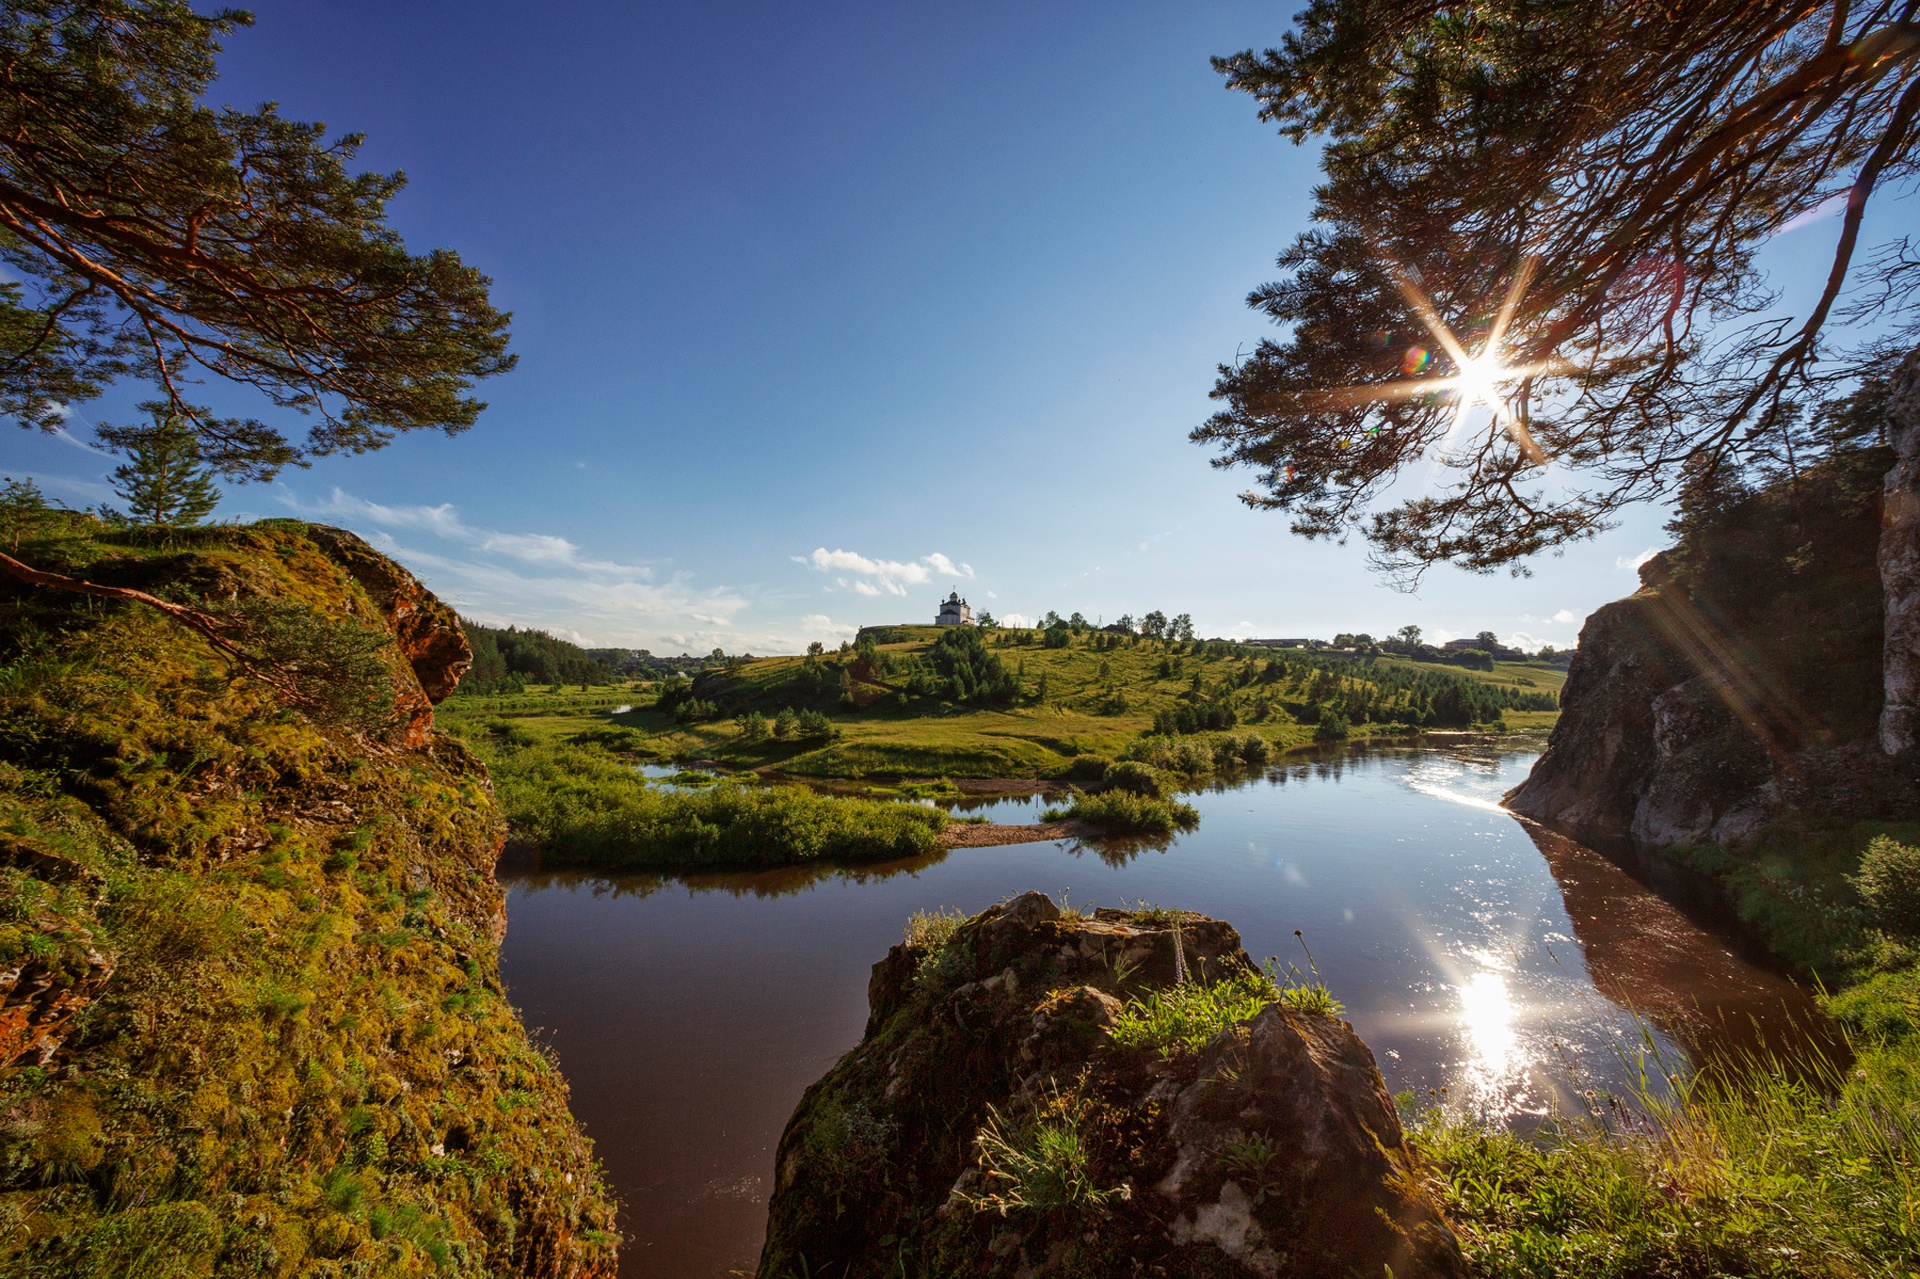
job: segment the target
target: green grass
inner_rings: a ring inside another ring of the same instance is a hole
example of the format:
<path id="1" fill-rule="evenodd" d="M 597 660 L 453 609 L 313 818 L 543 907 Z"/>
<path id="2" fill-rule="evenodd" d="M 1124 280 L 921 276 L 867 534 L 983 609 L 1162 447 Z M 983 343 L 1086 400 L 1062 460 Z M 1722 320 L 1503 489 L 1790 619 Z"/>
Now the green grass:
<path id="1" fill-rule="evenodd" d="M 1458 1115 L 1435 1109 L 1414 1119 L 1415 1138 L 1437 1166 L 1447 1209 L 1462 1235 L 1474 1274 L 1499 1277 L 1688 1275 L 1871 1276 L 1904 1279 L 1920 1271 L 1920 957 L 1911 922 L 1900 910 L 1919 856 L 1887 837 L 1912 838 L 1915 826 L 1863 823 L 1844 826 L 1776 827 L 1743 849 L 1672 849 L 1672 857 L 1724 884 L 1745 924 L 1792 966 L 1818 977 L 1829 992 L 1825 1005 L 1850 1035 L 1851 1063 L 1755 1061 L 1682 1081 L 1676 1098 L 1594 1096 L 1591 1114 L 1569 1116 L 1534 1138 L 1488 1129 Z"/>
<path id="2" fill-rule="evenodd" d="M 824 795 L 796 786 L 764 786 L 726 781 L 695 787 L 665 787 L 649 782 L 624 762 L 596 749 L 555 744 L 540 746 L 499 746 L 486 751 L 500 804 L 516 834 L 533 845 L 545 865 L 619 870 L 658 867 L 773 866 L 821 860 L 856 862 L 902 858 L 935 851 L 946 814 L 924 805 Z"/>
<path id="3" fill-rule="evenodd" d="M 1913 1091 L 1874 1071 L 1861 1075 L 1831 1068 L 1813 1078 L 1758 1062 L 1734 1080 L 1696 1079 L 1679 1101 L 1603 1100 L 1585 1122 L 1567 1121 L 1536 1139 L 1490 1129 L 1438 1109 L 1416 1119 L 1412 1137 L 1439 1169 L 1443 1205 L 1460 1234 L 1474 1274 L 1499 1279 L 1576 1276 L 1609 1279 L 1659 1275 L 1870 1276 L 1904 1279 L 1920 1267 L 1920 1183 L 1920 1115 Z"/>
<path id="4" fill-rule="evenodd" d="M 1283 657 L 1300 675 L 1265 682 L 1266 650 L 1200 651 L 1143 640 L 1104 650 L 1090 634 L 1061 650 L 1008 642 L 1013 632 L 988 632 L 991 649 L 1035 694 L 1044 675 L 1048 694 L 993 708 L 957 705 L 891 690 L 884 675 L 859 687 L 868 704 L 853 710 L 839 704 L 837 672 L 846 659 L 831 655 L 813 667 L 802 657 L 766 657 L 702 676 L 699 693 L 723 706 L 722 719 L 685 725 L 653 709 L 659 685 L 639 682 L 605 688 L 448 699 L 438 714 L 441 725 L 472 740 L 493 721 L 506 721 L 540 744 L 597 737 L 598 744 L 642 758 L 687 761 L 704 759 L 807 777 L 872 781 L 958 776 L 1065 778 L 1082 756 L 1118 757 L 1154 724 L 1154 716 L 1189 699 L 1196 674 L 1208 700 L 1234 706 L 1236 735 L 1254 734 L 1273 755 L 1313 745 L 1315 712 L 1309 703 L 1311 669 L 1295 653 Z M 1371 672 L 1403 668 L 1525 692 L 1556 692 L 1565 673 L 1545 665 L 1501 663 L 1490 673 L 1380 659 L 1375 665 L 1343 664 L 1342 688 L 1359 688 Z M 754 709 L 769 717 L 788 705 L 825 710 L 842 736 L 834 742 L 745 738 L 733 717 Z M 938 633 L 933 627 L 879 627 L 879 655 L 896 662 L 927 651 Z M 1508 730 L 1549 729 L 1557 712 L 1506 712 Z M 1383 724 L 1354 724 L 1351 737 L 1403 736 L 1407 729 Z M 619 715 L 610 713 L 620 703 L 637 708 Z M 827 671 L 826 693 L 813 671 Z"/>
<path id="5" fill-rule="evenodd" d="M 1110 1033 L 1114 1042 L 1122 1046 L 1156 1049 L 1166 1056 L 1199 1050 L 1223 1028 L 1251 1018 L 1276 1001 L 1303 1013 L 1336 1016 L 1344 1009 L 1320 984 L 1279 984 L 1269 973 L 1241 971 L 1214 980 L 1203 977 L 1133 996 L 1116 1016 Z"/>

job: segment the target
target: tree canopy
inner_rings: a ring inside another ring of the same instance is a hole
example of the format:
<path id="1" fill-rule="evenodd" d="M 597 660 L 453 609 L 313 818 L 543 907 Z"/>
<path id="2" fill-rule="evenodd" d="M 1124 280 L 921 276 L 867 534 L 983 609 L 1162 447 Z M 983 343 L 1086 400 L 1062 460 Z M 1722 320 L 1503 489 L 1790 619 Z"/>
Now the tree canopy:
<path id="1" fill-rule="evenodd" d="M 1483 571 L 1603 529 L 1621 506 L 1732 467 L 1796 467 L 1870 429 L 1892 360 L 1914 343 L 1920 257 L 1907 241 L 1864 249 L 1859 234 L 1871 198 L 1912 182 L 1920 84 L 1916 0 L 1815 3 L 1781 0 L 1488 0 L 1313 0 L 1277 48 L 1216 59 L 1216 68 L 1292 141 L 1327 140 L 1313 222 L 1278 259 L 1284 276 L 1249 297 L 1283 331 L 1220 373 L 1213 394 L 1224 406 L 1191 436 L 1218 449 L 1216 464 L 1257 470 L 1249 505 L 1287 511 L 1305 536 L 1364 535 L 1385 567 L 1410 572 L 1440 560 Z M 1756 266 L 1755 254 L 1774 233 L 1832 202 L 1842 205 L 1837 249 L 1821 296 L 1788 315 Z M 1387 493 L 1404 476 L 1424 491 Z"/>
<path id="2" fill-rule="evenodd" d="M 490 306 L 487 279 L 446 249 L 413 255 L 385 221 L 387 201 L 403 186 L 403 175 L 351 172 L 360 135 L 325 136 L 325 125 L 285 120 L 270 103 L 249 111 L 204 105 L 223 37 L 252 18 L 232 9 L 202 16 L 180 0 L 8 0 L 0 14 L 0 263 L 13 278 L 0 284 L 0 411 L 27 425 L 54 429 L 71 403 L 96 396 L 117 378 L 135 378 L 156 386 L 170 414 L 194 430 L 201 460 L 233 479 L 260 479 L 315 455 L 378 449 L 399 432 L 427 428 L 457 433 L 485 407 L 469 393 L 474 381 L 508 369 L 507 317 Z M 309 425 L 298 437 L 258 417 L 222 418 L 196 402 L 195 386 L 211 377 L 252 387 L 272 408 L 302 415 Z"/>

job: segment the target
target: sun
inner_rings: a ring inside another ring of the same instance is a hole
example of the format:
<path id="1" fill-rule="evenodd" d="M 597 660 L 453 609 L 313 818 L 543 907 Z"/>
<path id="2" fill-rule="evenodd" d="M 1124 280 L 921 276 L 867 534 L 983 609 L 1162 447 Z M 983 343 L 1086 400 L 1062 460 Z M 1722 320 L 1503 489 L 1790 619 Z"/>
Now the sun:
<path id="1" fill-rule="evenodd" d="M 1455 379 L 1462 403 L 1469 407 L 1483 403 L 1493 406 L 1503 402 L 1505 397 L 1501 390 L 1502 383 L 1511 380 L 1511 373 L 1495 352 L 1488 350 L 1477 357 L 1466 361 L 1459 366 Z"/>

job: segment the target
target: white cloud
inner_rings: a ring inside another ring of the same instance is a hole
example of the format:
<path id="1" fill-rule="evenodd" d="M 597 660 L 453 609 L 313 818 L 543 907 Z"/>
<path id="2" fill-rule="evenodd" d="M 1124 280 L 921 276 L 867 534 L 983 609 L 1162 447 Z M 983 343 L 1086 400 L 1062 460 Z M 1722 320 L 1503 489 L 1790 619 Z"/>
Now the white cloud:
<path id="1" fill-rule="evenodd" d="M 1006 613 L 997 619 L 1001 625 L 1013 628 L 1027 629 L 1035 626 L 1035 621 L 1022 613 Z"/>
<path id="2" fill-rule="evenodd" d="M 853 551 L 818 547 L 810 555 L 788 557 L 795 562 L 825 573 L 849 573 L 857 576 L 851 583 L 844 577 L 836 579 L 841 587 L 849 587 L 862 595 L 876 596 L 882 593 L 898 596 L 907 595 L 907 587 L 925 585 L 932 581 L 934 572 L 949 577 L 974 578 L 974 571 L 969 564 L 955 562 L 943 553 L 934 552 L 916 561 L 905 562 L 871 558 Z"/>
<path id="3" fill-rule="evenodd" d="M 923 558 L 923 562 L 942 576 L 973 578 L 974 572 L 969 564 L 956 564 L 945 555 L 938 552 L 934 552 Z"/>
<path id="4" fill-rule="evenodd" d="M 831 618 L 823 614 L 804 615 L 798 620 L 802 632 L 812 635 L 837 636 L 851 636 L 856 633 L 858 628 L 852 625 L 838 624 L 834 623 Z"/>
<path id="5" fill-rule="evenodd" d="M 77 479 L 66 476 L 0 467 L 0 474 L 7 478 L 33 483 L 45 493 L 59 501 L 86 504 L 115 504 L 120 500 L 108 484 Z"/>
<path id="6" fill-rule="evenodd" d="M 1773 235 L 1777 236 L 1786 234 L 1838 214 L 1846 206 L 1849 196 L 1847 192 L 1837 192 L 1818 205 L 1795 216 L 1774 230 Z"/>
<path id="7" fill-rule="evenodd" d="M 1551 620 L 1561 624 L 1570 623 L 1577 620 L 1576 615 L 1570 610 L 1562 609 L 1553 614 Z"/>
<path id="8" fill-rule="evenodd" d="M 392 505 L 377 503 L 345 493 L 336 486 L 325 500 L 306 504 L 286 491 L 279 494 L 279 501 L 302 515 L 375 523 L 383 527 L 425 531 L 443 539 L 460 542 L 489 553 L 503 555 L 530 564 L 651 580 L 653 568 L 583 558 L 578 547 L 563 537 L 545 534 L 514 534 L 476 528 L 465 523 L 452 505 Z"/>
<path id="9" fill-rule="evenodd" d="M 652 648 L 656 651 L 789 650 L 799 647 L 789 636 L 743 629 L 750 600 L 730 587 L 701 587 L 685 572 L 662 576 L 653 566 L 594 558 L 565 538 L 545 533 L 511 533 L 470 526 L 452 504 L 389 505 L 369 501 L 337 489 L 319 501 L 307 501 L 283 484 L 277 495 L 283 506 L 304 517 L 333 521 L 353 529 L 421 576 L 428 586 L 467 616 L 488 624 L 530 626 L 582 643 Z"/>
<path id="10" fill-rule="evenodd" d="M 1658 548 L 1648 547 L 1634 557 L 1615 557 L 1615 570 L 1628 571 L 1637 573 L 1640 568 L 1659 553 Z"/>

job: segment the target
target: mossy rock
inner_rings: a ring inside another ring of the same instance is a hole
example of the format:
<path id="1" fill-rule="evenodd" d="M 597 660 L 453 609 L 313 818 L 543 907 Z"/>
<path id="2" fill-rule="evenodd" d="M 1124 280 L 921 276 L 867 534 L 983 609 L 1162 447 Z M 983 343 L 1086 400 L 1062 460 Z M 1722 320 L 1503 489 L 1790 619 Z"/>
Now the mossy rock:
<path id="1" fill-rule="evenodd" d="M 1248 959 L 1232 926 L 1196 915 L 1162 910 L 1065 916 L 1044 894 L 1028 893 L 964 922 L 938 950 L 907 942 L 874 966 L 866 1037 L 804 1096 L 780 1142 L 760 1279 L 812 1273 L 876 1279 L 902 1272 L 927 1276 L 1337 1276 L 1375 1274 L 1455 1276 L 1463 1272 L 1459 1245 L 1422 1185 L 1423 1168 L 1404 1136 L 1371 1054 L 1345 1021 L 1289 1008 Z M 1182 979 L 1270 992 L 1252 1016 L 1222 1025 L 1195 1052 L 1120 1035 L 1143 996 L 1177 986 Z"/>
<path id="2" fill-rule="evenodd" d="M 504 831 L 485 771 L 462 747 L 431 729 L 431 707 L 466 652 L 455 618 L 409 576 L 349 534 L 288 521 L 195 531 L 160 549 L 76 520 L 58 544 L 20 544 L 19 559 L 208 608 L 255 599 L 294 603 L 335 624 L 385 630 L 397 713 L 387 729 L 362 732 L 316 723 L 188 630 L 144 606 L 0 584 L 0 941 L 36 978 L 0 992 L 0 1012 L 25 1028 L 0 1067 L 0 1273 L 12 1275 L 612 1275 L 615 1262 L 614 1210 L 553 1062 L 532 1045 L 502 990 L 496 958 L 504 901 L 491 873 Z"/>

